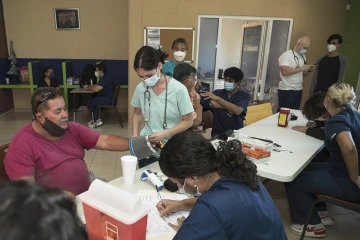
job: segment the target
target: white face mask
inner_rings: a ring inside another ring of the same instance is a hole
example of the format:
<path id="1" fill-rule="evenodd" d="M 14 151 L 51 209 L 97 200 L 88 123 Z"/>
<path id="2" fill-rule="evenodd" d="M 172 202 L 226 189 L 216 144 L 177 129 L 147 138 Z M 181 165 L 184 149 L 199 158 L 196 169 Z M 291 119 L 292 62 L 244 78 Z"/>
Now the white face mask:
<path id="1" fill-rule="evenodd" d="M 193 194 L 187 193 L 185 189 L 186 180 L 185 178 L 184 183 L 182 188 L 179 188 L 178 192 L 185 195 L 189 197 L 197 197 L 201 196 L 201 194 L 198 189 L 198 186 L 197 189 L 197 193 Z"/>
<path id="2" fill-rule="evenodd" d="M 173 55 L 176 61 L 180 62 L 183 61 L 186 55 L 186 52 L 178 51 L 177 51 L 173 53 Z"/>
<path id="3" fill-rule="evenodd" d="M 158 70 L 159 72 L 158 68 L 157 71 L 155 75 L 149 78 L 148 77 L 145 81 L 142 77 L 141 79 L 142 81 L 146 86 L 151 87 L 155 86 L 158 81 L 159 81 L 160 77 L 158 75 Z"/>
<path id="4" fill-rule="evenodd" d="M 331 44 L 327 45 L 327 48 L 329 52 L 332 52 L 336 50 L 336 46 Z"/>
<path id="5" fill-rule="evenodd" d="M 96 70 L 95 72 L 95 76 L 98 77 L 99 77 L 99 74 Z"/>
<path id="6" fill-rule="evenodd" d="M 328 119 L 326 119 L 321 116 L 322 117 L 320 117 L 315 120 L 320 121 L 326 121 Z"/>

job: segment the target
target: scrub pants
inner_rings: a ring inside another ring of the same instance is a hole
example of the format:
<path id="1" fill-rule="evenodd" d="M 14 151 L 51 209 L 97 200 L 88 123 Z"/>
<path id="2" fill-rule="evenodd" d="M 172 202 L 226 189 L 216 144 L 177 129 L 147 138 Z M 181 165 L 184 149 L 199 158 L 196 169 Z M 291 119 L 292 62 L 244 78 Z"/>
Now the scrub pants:
<path id="1" fill-rule="evenodd" d="M 305 224 L 306 219 L 312 203 L 316 198 L 312 193 L 319 193 L 328 195 L 342 200 L 358 202 L 360 201 L 360 190 L 355 183 L 348 178 L 333 177 L 328 170 L 328 163 L 319 163 L 312 163 L 300 173 L 298 177 L 293 182 L 285 183 L 285 186 L 288 198 L 291 219 L 294 223 Z M 318 203 L 315 207 L 312 213 L 309 224 L 313 225 L 321 223 L 321 220 L 318 214 L 318 211 L 326 211 L 327 209 L 325 203 Z"/>
<path id="2" fill-rule="evenodd" d="M 138 161 L 138 163 L 139 169 L 151 164 L 158 161 L 159 158 L 153 157 L 148 157 L 150 158 L 145 158 Z"/>
<path id="3" fill-rule="evenodd" d="M 302 97 L 302 90 L 278 90 L 278 99 L 279 107 L 278 111 L 282 108 L 288 108 L 292 109 L 299 110 L 300 108 Z"/>
<path id="4" fill-rule="evenodd" d="M 94 119 L 92 120 L 96 121 L 98 118 L 98 112 L 96 110 L 97 106 L 102 105 L 111 105 L 113 100 L 107 97 L 97 96 L 99 97 L 94 97 L 91 99 L 87 101 L 87 106 L 90 112 L 93 113 Z"/>

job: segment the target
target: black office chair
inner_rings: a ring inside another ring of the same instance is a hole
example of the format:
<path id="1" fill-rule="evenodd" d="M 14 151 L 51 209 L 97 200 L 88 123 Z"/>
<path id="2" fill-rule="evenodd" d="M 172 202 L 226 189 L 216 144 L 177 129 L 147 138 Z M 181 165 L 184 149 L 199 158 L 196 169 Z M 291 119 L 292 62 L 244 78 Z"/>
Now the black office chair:
<path id="1" fill-rule="evenodd" d="M 104 108 L 109 108 L 113 109 L 113 111 L 117 113 L 118 118 L 122 128 L 123 128 L 123 121 L 116 107 L 118 99 L 118 96 L 120 91 L 121 85 L 117 85 L 115 89 L 115 92 L 113 98 L 112 104 L 108 105 L 101 105 L 97 106 L 96 110 L 99 114 L 99 109 Z M 101 116 L 100 117 L 101 119 Z"/>

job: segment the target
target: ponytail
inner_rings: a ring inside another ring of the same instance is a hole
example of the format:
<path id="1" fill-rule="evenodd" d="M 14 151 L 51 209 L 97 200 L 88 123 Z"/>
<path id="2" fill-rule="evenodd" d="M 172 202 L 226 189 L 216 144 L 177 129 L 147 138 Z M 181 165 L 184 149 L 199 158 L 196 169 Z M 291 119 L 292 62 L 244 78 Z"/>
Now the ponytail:
<path id="1" fill-rule="evenodd" d="M 252 161 L 247 159 L 246 155 L 243 153 L 242 148 L 241 142 L 237 140 L 234 140 L 226 142 L 219 142 L 217 149 L 217 155 L 218 173 L 221 175 L 230 177 L 235 179 L 243 183 L 248 186 L 252 190 L 258 190 L 259 187 L 257 175 L 257 167 Z"/>
<path id="2" fill-rule="evenodd" d="M 140 68 L 145 69 L 143 70 L 149 71 L 157 68 L 159 63 L 159 62 L 164 63 L 165 60 L 168 55 L 167 53 L 162 51 L 160 48 L 156 50 L 152 47 L 148 46 L 144 46 L 140 48 L 136 54 L 134 61 L 134 69 L 136 70 Z"/>
<path id="3" fill-rule="evenodd" d="M 210 141 L 209 141 L 202 136 L 188 131 L 175 134 L 165 145 L 161 152 L 159 160 L 159 165 L 162 172 L 169 177 L 179 179 L 183 179 L 187 177 L 196 176 L 203 177 L 217 172 L 219 175 L 232 178 L 248 186 L 253 191 L 258 190 L 259 188 L 256 165 L 246 157 L 242 150 L 241 144 L 239 141 L 235 140 L 227 142 L 219 142 L 216 150 Z"/>
<path id="4" fill-rule="evenodd" d="M 163 65 L 164 64 L 166 59 L 169 55 L 168 53 L 163 51 L 161 47 L 159 46 L 160 47 L 156 50 L 159 56 L 160 61 Z"/>

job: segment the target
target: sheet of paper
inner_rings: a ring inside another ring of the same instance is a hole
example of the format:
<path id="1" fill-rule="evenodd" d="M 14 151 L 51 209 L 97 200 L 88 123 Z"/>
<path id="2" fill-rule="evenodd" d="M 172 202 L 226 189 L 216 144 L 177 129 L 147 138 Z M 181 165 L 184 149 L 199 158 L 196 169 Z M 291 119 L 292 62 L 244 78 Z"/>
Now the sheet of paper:
<path id="1" fill-rule="evenodd" d="M 153 236 L 172 233 L 176 232 L 168 225 L 168 221 L 174 224 L 177 224 L 177 219 L 183 217 L 187 218 L 190 212 L 184 211 L 177 212 L 171 214 L 167 216 L 161 217 L 159 212 L 156 207 L 156 205 L 160 200 L 157 193 L 136 193 L 141 197 L 141 202 L 150 206 L 151 210 L 149 214 L 148 213 L 147 234 L 149 236 Z M 161 194 L 162 199 L 181 200 L 189 198 L 182 194 Z"/>

